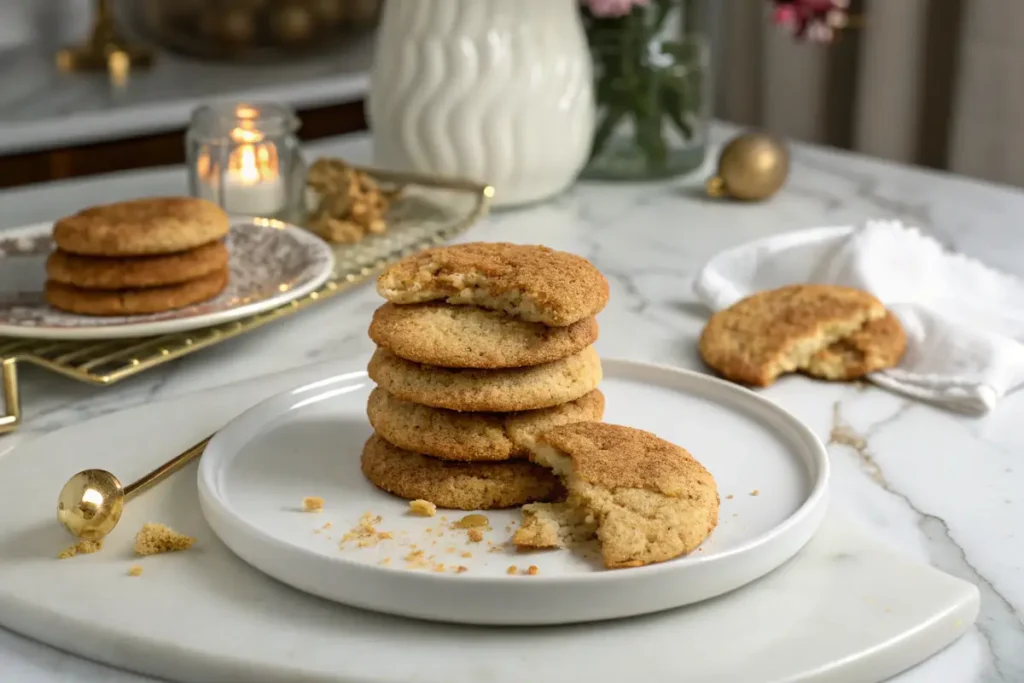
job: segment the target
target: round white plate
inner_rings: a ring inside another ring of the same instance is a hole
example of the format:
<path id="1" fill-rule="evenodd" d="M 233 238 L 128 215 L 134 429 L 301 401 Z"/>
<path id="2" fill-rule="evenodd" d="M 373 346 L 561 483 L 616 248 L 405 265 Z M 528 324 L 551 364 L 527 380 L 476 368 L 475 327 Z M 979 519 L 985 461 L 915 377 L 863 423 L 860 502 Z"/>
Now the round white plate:
<path id="1" fill-rule="evenodd" d="M 659 611 L 705 600 L 737 588 L 768 573 L 793 556 L 813 536 L 827 508 L 828 463 L 826 450 L 810 429 L 770 401 L 735 385 L 684 370 L 620 361 L 605 361 L 606 421 L 646 429 L 686 448 L 714 474 L 722 501 L 719 525 L 701 548 L 685 557 L 647 567 L 608 571 L 590 558 L 567 550 L 517 554 L 506 545 L 519 518 L 519 510 L 485 512 L 492 526 L 481 543 L 470 543 L 465 530 L 449 528 L 466 512 L 440 510 L 434 518 L 409 516 L 407 502 L 379 491 L 361 475 L 360 450 L 372 431 L 365 417 L 366 400 L 372 385 L 363 372 L 331 377 L 266 400 L 227 425 L 209 444 L 199 466 L 198 487 L 203 514 L 212 529 L 230 549 L 250 565 L 295 588 L 345 604 L 391 614 L 451 622 L 504 625 L 553 624 L 617 618 Z M 369 513 L 377 530 L 393 537 L 361 544 L 358 539 L 339 543 Z M 301 511 L 306 496 L 322 496 L 326 508 L 318 514 Z M 533 576 L 523 572 L 531 564 L 540 570 Z"/>
<path id="2" fill-rule="evenodd" d="M 76 315 L 55 310 L 44 301 L 43 286 L 46 278 L 45 261 L 52 247 L 50 222 L 0 232 L 0 335 L 27 338 L 65 340 L 103 339 L 148 336 L 191 330 L 231 321 L 277 307 L 314 291 L 329 278 L 334 266 L 334 255 L 330 246 L 312 233 L 291 225 L 265 219 L 235 217 L 226 241 L 230 254 L 231 277 L 227 288 L 212 300 L 172 311 L 145 315 L 108 317 Z"/>

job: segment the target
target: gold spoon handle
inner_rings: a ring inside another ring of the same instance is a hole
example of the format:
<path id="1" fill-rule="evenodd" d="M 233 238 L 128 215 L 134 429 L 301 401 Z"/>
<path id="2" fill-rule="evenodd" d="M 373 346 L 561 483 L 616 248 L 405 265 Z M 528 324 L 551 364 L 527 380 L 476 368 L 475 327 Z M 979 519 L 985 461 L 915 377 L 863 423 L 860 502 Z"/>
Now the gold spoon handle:
<path id="1" fill-rule="evenodd" d="M 124 496 L 126 501 L 147 490 L 156 484 L 165 479 L 179 470 L 202 454 L 206 446 L 211 439 L 212 435 L 200 441 L 172 459 L 159 466 L 124 488 Z"/>

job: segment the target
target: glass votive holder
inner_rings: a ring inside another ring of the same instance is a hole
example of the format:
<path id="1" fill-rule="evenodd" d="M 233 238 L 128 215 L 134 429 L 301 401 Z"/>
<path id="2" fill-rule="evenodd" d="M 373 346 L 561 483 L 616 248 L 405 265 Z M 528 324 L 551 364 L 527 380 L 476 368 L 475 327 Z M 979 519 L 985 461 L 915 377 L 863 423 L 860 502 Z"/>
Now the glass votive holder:
<path id="1" fill-rule="evenodd" d="M 302 158 L 297 132 L 300 124 L 294 113 L 285 105 L 269 103 L 205 104 L 194 111 L 186 136 L 187 160 L 191 195 L 216 202 L 229 214 L 270 218 L 293 223 L 301 223 L 305 209 L 305 164 Z"/>

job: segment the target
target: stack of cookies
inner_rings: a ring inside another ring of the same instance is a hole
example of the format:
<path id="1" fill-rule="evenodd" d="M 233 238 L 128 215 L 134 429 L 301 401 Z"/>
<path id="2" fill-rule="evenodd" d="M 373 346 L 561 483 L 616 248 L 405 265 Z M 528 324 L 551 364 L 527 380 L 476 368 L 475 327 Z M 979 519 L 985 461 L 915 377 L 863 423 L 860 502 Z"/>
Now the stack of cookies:
<path id="1" fill-rule="evenodd" d="M 580 257 L 542 247 L 495 243 L 474 243 L 428 250 L 392 266 L 378 279 L 378 292 L 388 301 L 375 312 L 369 334 L 378 347 L 369 365 L 369 376 L 378 385 L 369 398 L 367 413 L 375 432 L 363 449 L 362 470 L 369 480 L 383 490 L 408 500 L 426 499 L 439 507 L 470 510 L 503 508 L 560 498 L 565 492 L 554 473 L 528 461 L 536 435 L 555 426 L 602 419 L 605 399 L 597 388 L 602 376 L 600 360 L 592 346 L 599 334 L 595 316 L 608 303 L 608 282 L 592 264 Z"/>
<path id="2" fill-rule="evenodd" d="M 728 380 L 752 386 L 769 386 L 782 374 L 798 372 L 821 379 L 840 381 L 856 380 L 870 373 L 898 365 L 906 347 L 906 335 L 896 316 L 871 294 L 857 289 L 831 285 L 801 284 L 756 293 L 713 315 L 703 330 L 699 344 L 700 353 L 705 362 Z"/>
<path id="3" fill-rule="evenodd" d="M 82 315 L 113 316 L 159 313 L 191 305 L 216 297 L 226 286 L 229 278 L 229 254 L 222 240 L 229 232 L 228 215 L 214 203 L 191 197 L 171 197 L 134 200 L 90 208 L 57 221 L 52 232 L 56 247 L 47 262 L 46 300 L 54 308 Z"/>

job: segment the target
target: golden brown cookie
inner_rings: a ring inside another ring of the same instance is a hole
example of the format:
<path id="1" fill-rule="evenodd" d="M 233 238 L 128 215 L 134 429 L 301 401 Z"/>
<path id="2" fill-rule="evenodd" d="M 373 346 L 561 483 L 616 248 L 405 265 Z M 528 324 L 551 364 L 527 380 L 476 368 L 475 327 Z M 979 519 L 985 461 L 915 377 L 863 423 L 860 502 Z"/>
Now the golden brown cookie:
<path id="1" fill-rule="evenodd" d="M 389 493 L 408 500 L 426 500 L 441 508 L 468 510 L 507 508 L 531 502 L 557 499 L 564 494 L 557 478 L 548 471 L 527 461 L 516 461 L 500 463 L 475 463 L 443 461 L 423 456 L 394 446 L 375 434 L 365 444 L 361 460 L 362 471 L 371 483 Z"/>
<path id="2" fill-rule="evenodd" d="M 582 257 L 540 246 L 499 243 L 469 243 L 429 249 L 409 257 L 390 267 L 379 277 L 377 287 L 379 294 L 393 303 L 406 304 L 443 300 L 451 304 L 469 304 L 503 312 L 526 321 L 561 327 L 595 315 L 602 310 L 608 301 L 609 287 L 607 280 L 591 263 Z"/>
<path id="3" fill-rule="evenodd" d="M 906 347 L 906 335 L 898 319 L 891 311 L 885 317 L 870 321 L 860 329 L 813 355 L 801 369 L 809 375 L 822 379 L 844 381 L 858 379 L 870 373 L 897 365 L 902 357 Z"/>
<path id="4" fill-rule="evenodd" d="M 404 449 L 442 459 L 462 461 L 498 461 L 527 456 L 537 434 L 560 425 L 578 421 L 596 421 L 604 417 L 604 395 L 596 389 L 576 400 L 550 408 L 512 413 L 482 413 L 460 412 L 430 407 L 397 399 L 378 387 L 371 393 L 367 408 L 368 419 L 377 433 L 390 442 Z"/>
<path id="5" fill-rule="evenodd" d="M 206 200 L 189 197 L 157 197 L 120 202 L 93 207 L 56 221 L 53 230 L 53 240 L 62 251 L 83 255 L 113 257 L 169 254 L 188 250 L 222 239 L 229 231 L 229 217 L 219 206 Z"/>
<path id="6" fill-rule="evenodd" d="M 157 313 L 173 310 L 205 301 L 217 296 L 227 285 L 229 274 L 227 268 L 187 282 L 173 285 L 141 289 L 111 290 L 89 290 L 50 280 L 46 282 L 45 289 L 46 300 L 54 308 L 76 314 L 100 316 L 124 316 Z"/>
<path id="7" fill-rule="evenodd" d="M 503 313 L 474 306 L 458 306 L 441 303 L 402 305 L 386 303 L 375 312 L 368 334 L 376 344 L 407 360 L 441 367 L 487 369 L 521 367 L 542 364 L 570 356 L 593 344 L 598 336 L 598 324 L 593 316 L 564 327 L 552 327 L 513 318 Z"/>
<path id="8" fill-rule="evenodd" d="M 389 393 L 400 399 L 432 407 L 460 411 L 485 412 L 508 412 L 546 408 L 575 400 L 596 388 L 602 377 L 600 359 L 592 346 L 578 353 L 558 361 L 530 367 L 489 370 L 439 368 L 404 360 L 385 350 L 377 348 L 367 368 L 370 378 Z"/>
<path id="9" fill-rule="evenodd" d="M 607 568 L 636 567 L 671 559 L 695 550 L 718 524 L 719 496 L 713 476 L 684 449 L 639 429 L 596 422 L 581 422 L 555 428 L 539 436 L 531 459 L 560 475 L 569 497 L 560 505 L 532 505 L 524 508 L 524 521 L 513 540 L 520 547 L 555 547 L 596 536 Z"/>
<path id="10" fill-rule="evenodd" d="M 880 301 L 869 293 L 850 288 L 825 285 L 793 285 L 752 295 L 713 315 L 702 332 L 699 343 L 700 354 L 707 364 L 729 380 L 754 386 L 768 386 L 781 374 L 794 371 L 805 366 L 813 355 L 859 329 L 869 321 L 882 318 L 887 312 Z"/>
<path id="11" fill-rule="evenodd" d="M 219 240 L 188 251 L 166 255 L 117 258 L 86 256 L 68 253 L 58 249 L 51 253 L 47 261 L 47 275 L 50 280 L 81 288 L 107 290 L 143 288 L 175 284 L 195 279 L 228 268 L 229 258 L 227 247 Z"/>

